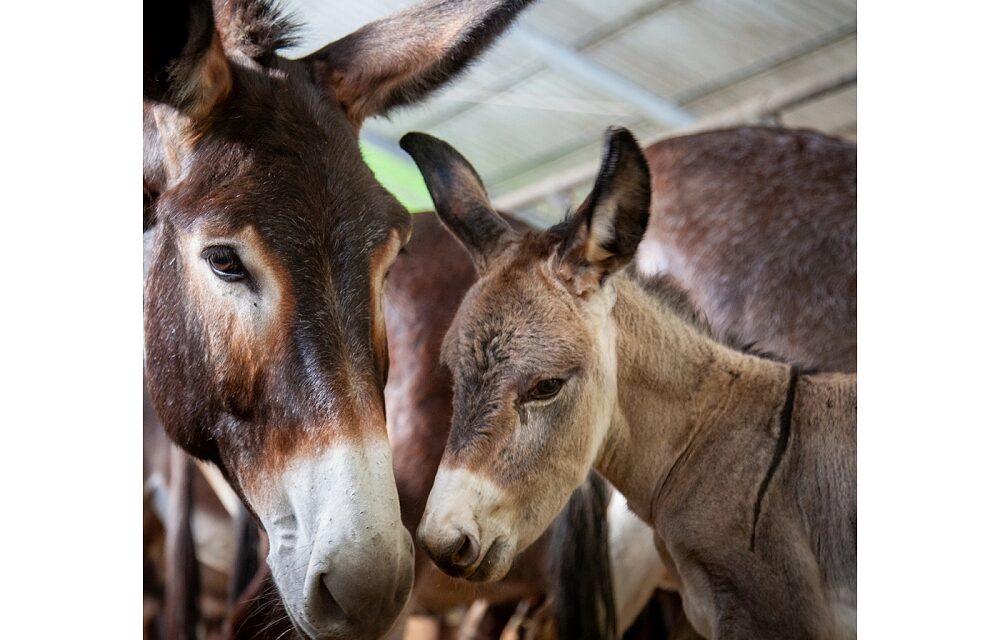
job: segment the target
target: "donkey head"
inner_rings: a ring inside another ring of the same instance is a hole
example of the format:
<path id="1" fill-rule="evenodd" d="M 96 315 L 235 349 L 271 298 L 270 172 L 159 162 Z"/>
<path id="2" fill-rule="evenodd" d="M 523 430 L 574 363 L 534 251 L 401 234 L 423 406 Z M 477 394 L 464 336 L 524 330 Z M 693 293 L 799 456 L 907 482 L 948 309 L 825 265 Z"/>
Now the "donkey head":
<path id="1" fill-rule="evenodd" d="M 386 431 L 382 390 L 388 366 L 381 290 L 387 269 L 409 236 L 410 218 L 402 206 L 379 185 L 361 158 L 357 130 L 364 119 L 416 100 L 443 83 L 491 42 L 527 2 L 520 0 L 439 1 L 375 22 L 303 59 L 286 61 L 274 52 L 290 40 L 288 22 L 263 0 L 217 1 L 145 2 L 144 70 L 145 371 L 154 406 L 171 438 L 191 454 L 218 464 L 270 538 L 269 565 L 295 626 L 311 637 L 370 638 L 383 634 L 402 610 L 412 585 L 412 542 L 401 521 Z"/>
<path id="2" fill-rule="evenodd" d="M 566 504 L 573 490 L 584 481 L 609 430 L 617 387 L 614 325 L 611 315 L 615 300 L 614 283 L 607 277 L 630 262 L 649 220 L 650 173 L 638 144 L 626 129 L 609 129 L 602 164 L 593 192 L 571 218 L 545 232 L 518 235 L 492 210 L 474 169 L 450 146 L 423 134 L 408 134 L 401 143 L 421 168 L 441 219 L 472 255 L 480 276 L 463 301 L 445 338 L 441 356 L 455 380 L 452 432 L 419 528 L 418 540 L 446 572 L 475 580 L 494 580 L 505 576 L 515 555 L 539 537 Z"/>

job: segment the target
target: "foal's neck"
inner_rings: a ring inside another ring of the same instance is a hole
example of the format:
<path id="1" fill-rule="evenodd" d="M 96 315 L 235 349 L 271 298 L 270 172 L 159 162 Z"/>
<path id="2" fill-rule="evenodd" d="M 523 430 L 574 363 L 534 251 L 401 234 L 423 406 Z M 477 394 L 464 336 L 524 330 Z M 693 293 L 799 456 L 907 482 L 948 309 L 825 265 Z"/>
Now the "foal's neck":
<path id="1" fill-rule="evenodd" d="M 617 334 L 617 401 L 609 433 L 595 466 L 628 498 L 632 510 L 648 521 L 652 519 L 650 509 L 669 474 L 680 458 L 708 437 L 721 433 L 746 438 L 767 437 L 772 411 L 783 403 L 789 379 L 789 366 L 748 355 L 721 344 L 685 320 L 628 274 L 615 277 L 617 299 L 613 313 Z"/>

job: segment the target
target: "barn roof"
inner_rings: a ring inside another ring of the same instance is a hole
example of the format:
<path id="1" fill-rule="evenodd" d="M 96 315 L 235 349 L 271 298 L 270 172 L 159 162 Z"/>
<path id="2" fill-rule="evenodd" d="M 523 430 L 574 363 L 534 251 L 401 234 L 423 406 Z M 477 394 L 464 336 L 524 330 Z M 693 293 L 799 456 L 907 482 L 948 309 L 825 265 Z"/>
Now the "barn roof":
<path id="1" fill-rule="evenodd" d="M 423 104 L 365 124 L 362 135 L 365 150 L 386 185 L 415 207 L 426 206 L 409 158 L 397 148 L 400 136 L 413 129 L 449 140 L 477 167 L 497 205 L 543 222 L 561 214 L 596 168 L 603 129 L 612 123 L 629 126 L 643 142 L 681 132 L 737 123 L 764 122 L 810 128 L 853 139 L 856 135 L 856 0 L 540 0 L 523 14 L 515 27 L 460 79 Z M 285 4 L 305 25 L 301 44 L 286 54 L 300 56 L 366 23 L 413 3 L 409 0 L 286 0 Z"/>

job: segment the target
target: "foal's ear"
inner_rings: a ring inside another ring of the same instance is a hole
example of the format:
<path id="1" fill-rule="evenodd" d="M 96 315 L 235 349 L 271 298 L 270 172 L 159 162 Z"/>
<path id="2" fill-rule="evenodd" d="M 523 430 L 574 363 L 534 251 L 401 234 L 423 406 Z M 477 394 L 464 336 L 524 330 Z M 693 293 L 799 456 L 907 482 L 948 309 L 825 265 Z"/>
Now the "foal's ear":
<path id="1" fill-rule="evenodd" d="M 558 250 L 561 266 L 578 275 L 581 269 L 595 277 L 598 284 L 606 276 L 625 266 L 634 256 L 648 224 L 650 201 L 650 175 L 648 166 L 640 147 L 630 132 L 625 128 L 611 127 L 606 132 L 601 166 L 591 193 L 566 225 Z"/>
<path id="2" fill-rule="evenodd" d="M 196 121 L 205 117 L 230 91 L 232 84 L 231 69 L 223 51 L 221 41 L 216 31 L 211 0 L 145 0 L 143 10 L 144 29 L 143 40 L 143 78 L 144 99 L 173 106 L 190 119 Z"/>
<path id="3" fill-rule="evenodd" d="M 456 150 L 445 142 L 426 134 L 410 132 L 401 139 L 400 146 L 412 156 L 423 176 L 434 203 L 438 217 L 458 240 L 462 243 L 471 256 L 477 272 L 482 273 L 494 255 L 515 237 L 513 230 L 492 208 L 480 177 L 468 161 Z"/>
<path id="4" fill-rule="evenodd" d="M 485 50 L 531 0 L 429 0 L 384 19 L 373 22 L 311 54 L 302 60 L 310 65 L 314 82 L 327 87 L 344 109 L 350 121 L 358 129 L 365 118 L 384 114 L 395 107 L 416 102 L 457 75 L 468 63 Z"/>

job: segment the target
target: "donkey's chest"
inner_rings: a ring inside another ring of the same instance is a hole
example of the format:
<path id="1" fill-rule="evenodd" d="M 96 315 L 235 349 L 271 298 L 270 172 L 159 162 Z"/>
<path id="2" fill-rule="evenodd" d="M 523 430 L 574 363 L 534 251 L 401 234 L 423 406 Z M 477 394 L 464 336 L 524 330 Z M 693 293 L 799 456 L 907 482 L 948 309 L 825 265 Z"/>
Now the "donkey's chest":
<path id="1" fill-rule="evenodd" d="M 707 638 L 762 637 L 779 639 L 803 637 L 833 639 L 856 637 L 853 593 L 832 593 L 811 546 L 808 530 L 784 506 L 784 497 L 778 494 L 765 501 L 756 539 L 752 543 L 752 505 L 707 502 L 713 509 L 667 508 L 659 504 L 653 518 L 659 539 L 658 550 L 676 579 L 683 600 L 685 613 L 698 633 Z"/>

